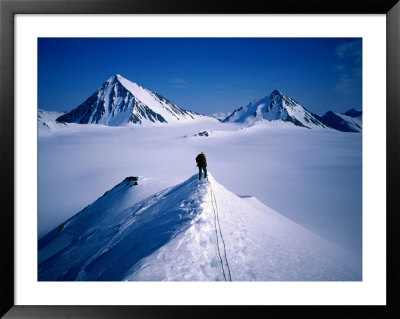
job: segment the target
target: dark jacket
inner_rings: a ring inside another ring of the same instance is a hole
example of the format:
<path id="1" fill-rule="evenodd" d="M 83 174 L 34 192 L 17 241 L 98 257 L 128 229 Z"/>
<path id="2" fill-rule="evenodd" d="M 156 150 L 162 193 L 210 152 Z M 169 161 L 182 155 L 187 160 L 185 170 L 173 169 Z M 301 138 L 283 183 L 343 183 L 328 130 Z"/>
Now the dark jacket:
<path id="1" fill-rule="evenodd" d="M 205 154 L 198 154 L 196 158 L 196 162 L 198 167 L 206 167 L 207 165 L 206 157 Z"/>

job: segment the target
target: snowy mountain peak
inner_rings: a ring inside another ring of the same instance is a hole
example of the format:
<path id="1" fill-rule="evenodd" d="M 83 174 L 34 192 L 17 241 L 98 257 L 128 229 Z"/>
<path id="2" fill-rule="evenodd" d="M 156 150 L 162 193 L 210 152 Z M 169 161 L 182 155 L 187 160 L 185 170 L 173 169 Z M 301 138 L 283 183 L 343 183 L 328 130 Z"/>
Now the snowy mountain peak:
<path id="1" fill-rule="evenodd" d="M 116 75 L 113 75 L 109 78 L 108 79 L 106 82 L 107 83 L 111 83 L 118 79 L 118 76 L 121 76 L 118 74 L 114 74 Z"/>
<path id="2" fill-rule="evenodd" d="M 182 123 L 199 119 L 205 116 L 193 112 L 181 109 L 170 101 L 156 93 L 146 89 L 140 85 L 127 79 L 119 74 L 115 74 L 109 78 L 105 83 L 84 102 L 71 111 L 57 118 L 58 122 L 69 122 L 84 124 L 101 124 L 113 126 L 120 126 L 130 124 L 139 124 L 143 125 L 164 123 Z"/>
<path id="3" fill-rule="evenodd" d="M 112 83 L 116 81 L 124 80 L 128 80 L 126 78 L 119 74 L 115 74 L 111 76 L 105 83 Z"/>
<path id="4" fill-rule="evenodd" d="M 270 97 L 277 96 L 284 96 L 284 95 L 280 90 L 276 89 L 275 89 L 271 92 Z"/>
<path id="5" fill-rule="evenodd" d="M 258 121 L 275 121 L 288 122 L 300 127 L 311 128 L 322 128 L 326 127 L 317 117 L 291 98 L 285 95 L 280 90 L 276 89 L 262 99 L 251 102 L 246 106 L 235 110 L 231 115 L 226 118 L 223 122 L 228 122 L 243 123 L 249 125 L 251 125 Z"/>

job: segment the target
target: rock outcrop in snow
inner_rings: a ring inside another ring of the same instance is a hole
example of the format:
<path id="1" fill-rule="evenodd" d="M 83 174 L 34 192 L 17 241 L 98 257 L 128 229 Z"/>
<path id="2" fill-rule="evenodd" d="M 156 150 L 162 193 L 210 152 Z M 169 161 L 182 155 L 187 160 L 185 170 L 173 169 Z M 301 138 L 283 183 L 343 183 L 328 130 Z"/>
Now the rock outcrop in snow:
<path id="1" fill-rule="evenodd" d="M 318 118 L 317 116 L 307 110 L 301 105 L 278 90 L 274 90 L 271 94 L 259 100 L 254 101 L 243 107 L 241 107 L 232 112 L 223 122 L 229 122 L 242 123 L 250 125 L 258 121 L 280 121 L 293 123 L 295 125 L 300 127 L 311 128 L 326 127 Z"/>
<path id="2" fill-rule="evenodd" d="M 113 126 L 119 126 L 128 124 L 143 124 L 166 123 L 181 122 L 190 121 L 204 116 L 191 111 L 183 110 L 162 96 L 154 92 L 150 91 L 135 83 L 130 81 L 118 74 L 111 77 L 94 93 L 83 103 L 71 111 L 57 118 L 57 121 L 62 122 L 76 123 L 85 124 L 89 123 L 96 124 L 103 124 Z"/>
<path id="3" fill-rule="evenodd" d="M 302 280 L 361 280 L 361 275 L 351 267 L 353 260 L 350 254 L 332 243 L 316 235 L 267 207 L 253 197 L 239 197 L 224 188 L 209 174 L 208 180 L 197 181 L 197 174 L 178 185 L 168 188 L 140 201 L 135 196 L 135 191 L 140 189 L 141 179 L 127 178 L 90 205 L 39 240 L 39 261 L 38 276 L 40 281 L 119 281 L 124 280 L 147 281 L 217 281 L 230 280 L 235 281 Z"/>

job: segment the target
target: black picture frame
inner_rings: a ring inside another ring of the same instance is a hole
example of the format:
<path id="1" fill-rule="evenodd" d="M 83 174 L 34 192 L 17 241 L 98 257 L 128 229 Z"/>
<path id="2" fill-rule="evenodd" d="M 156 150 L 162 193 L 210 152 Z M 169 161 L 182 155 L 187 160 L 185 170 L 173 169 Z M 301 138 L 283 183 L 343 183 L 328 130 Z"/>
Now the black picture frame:
<path id="1" fill-rule="evenodd" d="M 399 78 L 400 66 L 399 62 L 400 52 L 400 3 L 396 0 L 321 0 L 239 1 L 196 0 L 192 1 L 178 0 L 44 0 L 0 0 L 0 39 L 1 43 L 0 60 L 0 151 L 0 175 L 2 184 L 1 199 L 1 224 L 0 301 L 0 314 L 6 318 L 160 318 L 168 317 L 197 318 L 209 316 L 222 317 L 232 316 L 273 318 L 278 317 L 318 317 L 351 318 L 370 315 L 375 318 L 389 318 L 400 317 L 398 304 L 399 264 L 396 257 L 396 243 L 400 243 L 397 229 L 399 225 L 397 215 L 399 211 L 396 183 L 399 179 L 398 169 L 399 157 L 400 82 Z M 360 14 L 385 14 L 387 22 L 387 119 L 387 139 L 386 143 L 387 169 L 386 173 L 387 189 L 386 198 L 387 238 L 387 306 L 240 306 L 116 306 L 41 306 L 15 305 L 14 300 L 14 175 L 15 171 L 14 136 L 14 14 L 52 14 L 233 14 Z"/>

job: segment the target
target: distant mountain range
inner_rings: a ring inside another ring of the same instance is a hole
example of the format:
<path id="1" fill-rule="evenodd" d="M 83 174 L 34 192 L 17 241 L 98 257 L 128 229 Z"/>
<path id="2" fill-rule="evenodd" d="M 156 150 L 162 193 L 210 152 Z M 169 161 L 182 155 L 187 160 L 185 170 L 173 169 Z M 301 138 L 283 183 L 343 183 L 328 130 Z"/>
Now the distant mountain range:
<path id="1" fill-rule="evenodd" d="M 246 106 L 234 110 L 231 114 L 221 121 L 224 122 L 230 122 L 251 125 L 259 121 L 277 121 L 290 122 L 297 126 L 311 129 L 314 128 L 330 128 L 341 131 L 348 132 L 361 132 L 362 128 L 362 112 L 352 109 L 344 114 L 329 111 L 322 116 L 314 114 L 298 103 L 278 90 L 274 90 L 271 94 L 259 100 L 255 100 L 251 102 Z"/>
<path id="2" fill-rule="evenodd" d="M 326 112 L 320 119 L 328 126 L 334 129 L 345 132 L 362 132 L 362 111 L 351 109 L 343 114 L 331 111 Z"/>
<path id="3" fill-rule="evenodd" d="M 165 123 L 182 122 L 194 120 L 204 116 L 194 112 L 181 109 L 170 101 L 158 94 L 144 88 L 138 84 L 130 81 L 118 74 L 111 77 L 95 92 L 84 102 L 71 111 L 57 118 L 58 122 L 76 123 L 85 124 L 101 124 L 113 126 L 119 126 L 129 124 L 142 124 Z"/>
<path id="4" fill-rule="evenodd" d="M 182 109 L 157 93 L 149 90 L 136 83 L 132 82 L 118 74 L 112 76 L 95 92 L 84 102 L 71 111 L 63 113 L 39 110 L 38 116 L 39 126 L 43 129 L 49 127 L 49 122 L 89 124 L 100 124 L 112 126 L 121 126 L 129 124 L 138 125 L 164 124 L 175 123 L 189 123 L 201 119 L 213 118 L 225 123 L 235 123 L 248 126 L 261 122 L 275 122 L 290 123 L 296 126 L 311 129 L 324 129 L 328 128 L 346 132 L 362 132 L 362 111 L 352 109 L 343 114 L 338 112 L 330 111 L 321 116 L 311 112 L 294 100 L 276 89 L 262 99 L 252 101 L 247 105 L 228 113 L 218 113 L 208 116 Z"/>

